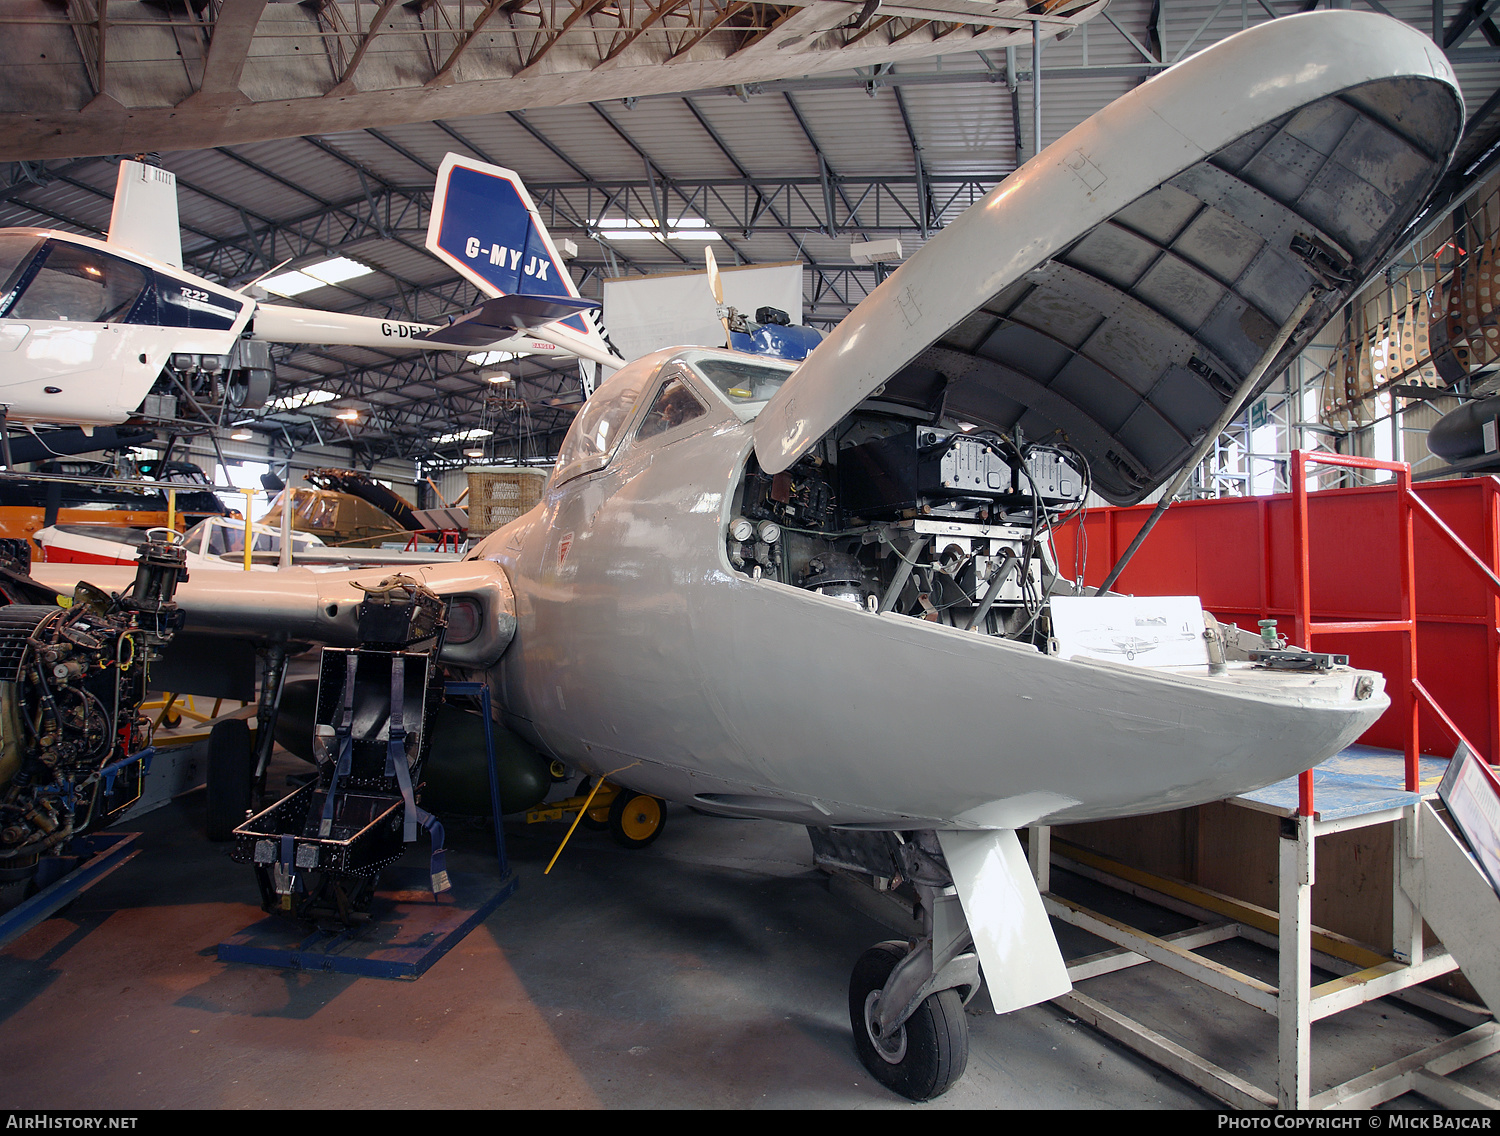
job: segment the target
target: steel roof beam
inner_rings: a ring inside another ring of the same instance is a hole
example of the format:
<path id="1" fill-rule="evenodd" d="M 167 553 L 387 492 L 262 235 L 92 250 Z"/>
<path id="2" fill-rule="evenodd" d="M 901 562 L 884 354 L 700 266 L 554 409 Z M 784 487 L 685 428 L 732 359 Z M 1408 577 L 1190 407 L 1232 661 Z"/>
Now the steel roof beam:
<path id="1" fill-rule="evenodd" d="M 822 268 L 806 250 L 799 233 L 792 230 L 775 206 L 773 199 L 767 197 L 757 185 L 751 185 L 756 197 L 756 205 L 742 230 L 745 239 L 749 239 L 755 230 L 757 221 L 763 212 L 770 212 L 786 235 L 790 236 L 799 257 L 805 260 L 815 272 L 821 272 Z M 700 125 L 723 154 L 743 177 L 752 182 L 754 177 L 691 99 L 684 96 L 683 101 Z"/>
<path id="2" fill-rule="evenodd" d="M 1454 28 L 1443 39 L 1443 51 L 1451 51 L 1459 47 L 1463 47 L 1464 41 L 1474 34 L 1476 29 L 1485 29 L 1485 34 L 1492 44 L 1497 40 L 1497 30 L 1493 22 L 1496 9 L 1500 7 L 1500 0 L 1472 0 L 1463 15 L 1455 21 Z"/>
<path id="3" fill-rule="evenodd" d="M 920 229 L 920 236 L 925 241 L 929 235 L 929 229 L 942 226 L 936 210 L 922 154 L 922 147 L 917 138 L 905 100 L 900 88 L 894 88 L 893 93 L 911 148 L 916 174 L 919 200 L 922 213 Z M 1228 1 L 1221 0 L 1221 4 Z"/>
<path id="4" fill-rule="evenodd" d="M 848 220 L 856 230 L 860 231 L 861 237 L 867 239 L 868 234 L 860 223 L 857 210 L 852 206 L 843 188 L 842 181 L 832 168 L 790 92 L 784 94 L 784 99 L 791 110 L 803 133 L 818 159 L 820 168 L 820 178 L 826 201 L 829 227 L 826 231 L 829 236 L 837 235 L 837 229 L 829 189 L 834 188 L 844 203 L 849 215 Z"/>

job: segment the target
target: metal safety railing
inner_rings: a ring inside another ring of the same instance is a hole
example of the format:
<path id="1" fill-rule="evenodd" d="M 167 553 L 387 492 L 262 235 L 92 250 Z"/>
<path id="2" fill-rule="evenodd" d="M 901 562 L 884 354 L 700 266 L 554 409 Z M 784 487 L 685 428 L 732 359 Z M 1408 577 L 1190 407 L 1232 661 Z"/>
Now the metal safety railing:
<path id="1" fill-rule="evenodd" d="M 463 546 L 467 538 L 461 530 L 453 529 L 421 529 L 410 532 L 404 552 L 417 552 L 422 551 L 459 553 L 463 551 Z M 423 549 L 420 544 L 424 541 L 433 545 L 432 549 Z"/>
<path id="2" fill-rule="evenodd" d="M 1310 650 L 1315 636 L 1335 634 L 1394 633 L 1406 636 L 1399 679 L 1391 699 L 1400 717 L 1404 744 L 1405 786 L 1410 793 L 1419 791 L 1420 711 L 1425 706 L 1450 733 L 1454 741 L 1480 753 L 1417 678 L 1417 666 L 1414 521 L 1420 515 L 1479 573 L 1493 594 L 1500 597 L 1500 579 L 1429 506 L 1413 493 L 1410 464 L 1357 456 L 1297 450 L 1291 453 L 1294 518 L 1294 616 L 1293 641 Z M 1307 488 L 1307 467 L 1314 464 L 1392 472 L 1395 478 L 1398 538 L 1400 617 L 1393 620 L 1313 621 L 1311 605 L 1309 494 Z M 1313 773 L 1307 770 L 1299 778 L 1299 813 L 1306 817 L 1314 814 Z M 1486 762 L 1479 762 L 1495 779 Z"/>

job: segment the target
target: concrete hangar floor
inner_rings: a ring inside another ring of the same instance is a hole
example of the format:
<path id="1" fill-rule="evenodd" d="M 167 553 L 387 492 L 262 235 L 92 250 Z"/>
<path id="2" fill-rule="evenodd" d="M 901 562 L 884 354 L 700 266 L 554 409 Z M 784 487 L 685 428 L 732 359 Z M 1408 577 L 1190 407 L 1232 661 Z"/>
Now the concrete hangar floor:
<path id="1" fill-rule="evenodd" d="M 199 790 L 135 822 L 142 854 L 0 953 L 0 1102 L 21 1109 L 313 1108 L 318 1109 L 464 1108 L 1211 1109 L 1217 1102 L 1046 1004 L 997 1018 L 982 991 L 970 1005 L 971 1053 L 966 1075 L 939 1100 L 915 1106 L 873 1082 L 854 1054 L 845 999 L 849 968 L 867 945 L 892 933 L 850 904 L 814 866 L 805 831 L 792 825 L 710 818 L 673 806 L 662 838 L 641 852 L 621 849 L 604 833 L 579 831 L 549 876 L 542 873 L 565 829 L 559 824 L 506 824 L 508 847 L 521 884 L 512 898 L 414 983 L 219 963 L 215 945 L 261 917 L 252 872 L 203 839 L 204 797 Z M 1275 1084 L 1275 1024 L 1270 1018 L 1152 965 L 1094 981 L 1086 989 L 1257 1083 Z M 1444 1026 L 1385 1001 L 1330 1019 L 1315 1031 L 1314 1074 L 1331 1084 L 1447 1036 Z M 450 823 L 450 871 L 494 873 L 493 840 L 483 825 Z M 1499 1054 L 1458 1074 L 1487 1093 L 1500 1091 Z M 1126 901 L 1078 879 L 1054 883 L 1108 912 Z M 1059 924 L 1065 956 L 1101 950 L 1101 942 Z M 297 764 L 278 755 L 271 787 Z M 1388 1107 L 1429 1108 L 1411 1094 Z M 1275 958 L 1259 960 L 1274 981 Z"/>

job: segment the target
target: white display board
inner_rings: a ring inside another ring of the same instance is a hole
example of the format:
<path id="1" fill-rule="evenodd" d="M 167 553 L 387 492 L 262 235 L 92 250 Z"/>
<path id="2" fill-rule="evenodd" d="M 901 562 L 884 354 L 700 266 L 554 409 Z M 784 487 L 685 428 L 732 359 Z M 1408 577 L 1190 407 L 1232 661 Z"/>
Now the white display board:
<path id="1" fill-rule="evenodd" d="M 1493 777 L 1480 767 L 1481 759 L 1465 744 L 1461 744 L 1439 785 L 1439 795 L 1496 891 L 1500 893 L 1500 792 Z"/>
<path id="2" fill-rule="evenodd" d="M 610 338 L 628 361 L 663 348 L 682 345 L 723 346 L 724 336 L 705 271 L 604 280 L 603 289 L 603 318 Z M 794 325 L 802 323 L 802 263 L 720 268 L 726 303 L 753 320 L 756 309 L 768 305 L 786 311 Z"/>
<path id="3" fill-rule="evenodd" d="M 1052 624 L 1060 658 L 1080 657 L 1152 667 L 1207 665 L 1209 661 L 1201 601 L 1196 597 L 1054 597 L 1051 601 Z"/>

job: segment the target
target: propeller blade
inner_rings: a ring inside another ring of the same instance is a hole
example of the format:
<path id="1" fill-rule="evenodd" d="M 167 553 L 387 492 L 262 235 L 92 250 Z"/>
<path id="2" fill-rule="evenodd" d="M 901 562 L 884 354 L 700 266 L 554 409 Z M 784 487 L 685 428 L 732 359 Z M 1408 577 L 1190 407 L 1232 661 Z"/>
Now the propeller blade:
<path id="1" fill-rule="evenodd" d="M 724 292 L 722 280 L 712 248 L 705 245 L 704 249 L 706 266 L 710 288 L 716 305 L 720 311 L 720 320 L 724 334 L 724 345 L 727 349 L 731 344 L 729 320 L 723 312 Z"/>
<path id="2" fill-rule="evenodd" d="M 724 300 L 724 293 L 722 281 L 714 254 L 711 247 L 705 246 L 704 250 L 707 272 L 711 291 L 716 304 L 722 304 Z"/>

